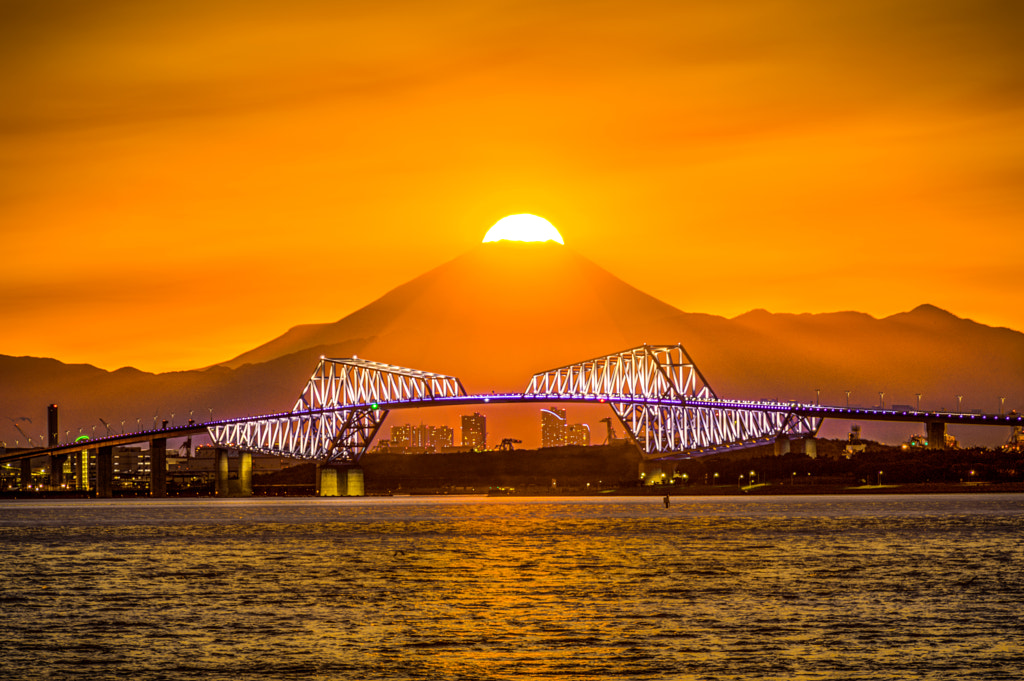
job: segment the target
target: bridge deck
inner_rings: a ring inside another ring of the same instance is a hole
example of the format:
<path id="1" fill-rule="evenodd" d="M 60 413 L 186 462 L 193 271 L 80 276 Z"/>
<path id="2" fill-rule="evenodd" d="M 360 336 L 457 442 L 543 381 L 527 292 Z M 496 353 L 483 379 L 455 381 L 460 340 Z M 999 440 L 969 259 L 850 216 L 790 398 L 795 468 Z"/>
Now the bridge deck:
<path id="1" fill-rule="evenodd" d="M 342 410 L 376 408 L 386 410 L 490 404 L 535 404 L 558 403 L 611 404 L 641 403 L 656 406 L 683 406 L 791 413 L 798 416 L 850 420 L 904 422 L 932 422 L 959 425 L 1024 426 L 1024 414 L 974 414 L 931 411 L 900 411 L 878 408 L 843 407 L 766 401 L 713 399 L 649 399 L 616 395 L 582 395 L 503 393 L 478 394 L 350 405 L 332 408 L 244 417 L 105 436 L 82 442 L 10 453 L 0 457 L 0 462 L 8 462 L 30 457 L 77 452 L 87 449 L 130 445 L 162 438 L 172 438 L 205 433 L 209 427 L 229 425 L 278 418 L 294 417 L 301 413 L 310 415 Z"/>

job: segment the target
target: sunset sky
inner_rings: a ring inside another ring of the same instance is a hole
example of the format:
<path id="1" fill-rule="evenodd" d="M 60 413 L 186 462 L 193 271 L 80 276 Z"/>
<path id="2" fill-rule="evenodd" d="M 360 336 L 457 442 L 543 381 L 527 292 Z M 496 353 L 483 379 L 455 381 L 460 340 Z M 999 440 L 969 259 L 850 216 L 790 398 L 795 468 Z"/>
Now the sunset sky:
<path id="1" fill-rule="evenodd" d="M 631 284 L 683 310 L 733 316 L 758 307 L 777 312 L 863 311 L 880 317 L 930 303 L 985 324 L 1024 328 L 1024 2 L 969 0 L 630 2 L 349 2 L 0 0 L 0 236 L 0 354 L 46 356 L 113 369 L 127 365 L 153 371 L 197 368 L 229 359 L 302 323 L 336 321 L 396 286 L 466 251 L 503 215 L 528 212 L 547 217 L 573 249 Z"/>

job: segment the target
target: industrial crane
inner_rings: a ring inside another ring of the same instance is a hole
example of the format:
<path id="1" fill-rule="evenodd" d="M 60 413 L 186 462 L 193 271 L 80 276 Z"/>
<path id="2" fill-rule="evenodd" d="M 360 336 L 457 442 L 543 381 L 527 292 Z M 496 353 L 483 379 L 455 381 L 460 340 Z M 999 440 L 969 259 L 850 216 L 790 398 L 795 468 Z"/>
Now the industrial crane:
<path id="1" fill-rule="evenodd" d="M 27 441 L 30 446 L 35 447 L 31 437 L 21 428 L 19 424 L 15 423 L 14 425 L 17 430 L 25 437 L 26 437 Z"/>
<path id="2" fill-rule="evenodd" d="M 607 425 L 607 436 L 605 442 L 602 444 L 611 445 L 616 439 L 615 431 L 614 429 L 610 417 L 605 417 L 599 421 Z"/>
<path id="3" fill-rule="evenodd" d="M 611 417 L 605 417 L 599 421 L 607 424 L 607 438 L 603 444 L 610 445 L 615 445 L 622 444 L 628 441 L 627 439 L 617 437 L 613 426 Z"/>
<path id="4" fill-rule="evenodd" d="M 497 451 L 511 452 L 514 451 L 514 444 L 521 443 L 521 440 L 517 439 L 509 438 L 503 438 L 497 449 Z"/>

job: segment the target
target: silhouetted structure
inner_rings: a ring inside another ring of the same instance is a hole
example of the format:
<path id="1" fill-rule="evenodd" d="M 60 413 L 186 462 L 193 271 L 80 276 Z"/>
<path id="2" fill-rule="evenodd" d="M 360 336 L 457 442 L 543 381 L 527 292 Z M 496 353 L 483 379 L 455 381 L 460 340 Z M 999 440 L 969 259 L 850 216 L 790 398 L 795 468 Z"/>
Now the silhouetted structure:
<path id="1" fill-rule="evenodd" d="M 463 415 L 461 418 L 461 443 L 463 447 L 469 447 L 476 450 L 481 450 L 486 449 L 487 436 L 486 427 L 486 416 L 479 413 L 475 413 L 472 415 Z"/>

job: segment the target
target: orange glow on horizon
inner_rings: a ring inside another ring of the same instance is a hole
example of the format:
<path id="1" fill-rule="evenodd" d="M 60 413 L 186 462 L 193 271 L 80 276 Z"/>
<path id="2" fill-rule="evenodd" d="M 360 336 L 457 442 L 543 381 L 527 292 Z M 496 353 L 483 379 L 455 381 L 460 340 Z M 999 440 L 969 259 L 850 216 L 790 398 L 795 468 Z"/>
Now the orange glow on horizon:
<path id="1" fill-rule="evenodd" d="M 21 3 L 0 22 L 5 104 L 0 110 L 0 229 L 6 258 L 0 272 L 0 353 L 157 371 L 190 369 L 223 362 L 302 324 L 337 322 L 397 286 L 478 246 L 481 233 L 503 215 L 530 211 L 548 217 L 576 252 L 637 288 L 681 310 L 733 317 L 757 308 L 793 313 L 856 310 L 881 318 L 928 303 L 985 324 L 1024 330 L 1024 279 L 1020 275 L 1024 217 L 1024 91 L 1018 85 L 1024 50 L 1014 9 L 966 0 L 947 0 L 899 9 L 884 0 L 734 4 L 646 0 L 587 9 L 565 2 L 483 7 L 465 0 L 395 5 L 300 0 L 286 4 L 213 0 L 139 4 L 97 0 L 89 3 Z"/>

